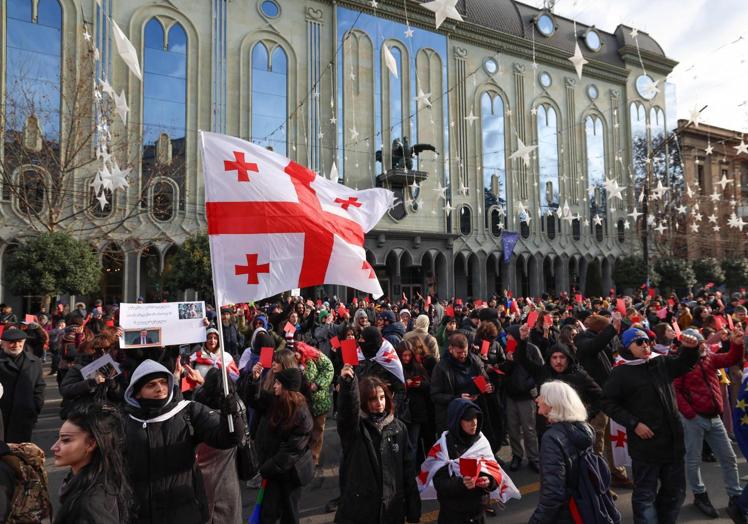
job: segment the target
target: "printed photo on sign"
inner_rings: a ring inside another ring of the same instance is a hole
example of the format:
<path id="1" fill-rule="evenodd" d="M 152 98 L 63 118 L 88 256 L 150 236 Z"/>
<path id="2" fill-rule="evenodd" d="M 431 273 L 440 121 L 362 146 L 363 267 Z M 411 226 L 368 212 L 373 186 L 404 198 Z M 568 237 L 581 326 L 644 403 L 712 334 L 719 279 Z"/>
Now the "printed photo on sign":
<path id="1" fill-rule="evenodd" d="M 120 374 L 120 369 L 118 364 L 113 359 L 111 355 L 107 353 L 85 366 L 80 371 L 82 376 L 86 379 L 94 378 L 97 374 L 101 374 L 105 379 L 113 378 Z"/>
<path id="2" fill-rule="evenodd" d="M 161 329 L 159 328 L 152 329 L 134 330 L 124 330 L 124 336 L 126 347 L 144 347 L 161 346 Z"/>
<path id="3" fill-rule="evenodd" d="M 203 304 L 200 302 L 189 302 L 185 303 L 178 303 L 177 307 L 178 309 L 178 317 L 180 320 L 187 319 L 202 319 L 205 315 L 203 309 Z"/>

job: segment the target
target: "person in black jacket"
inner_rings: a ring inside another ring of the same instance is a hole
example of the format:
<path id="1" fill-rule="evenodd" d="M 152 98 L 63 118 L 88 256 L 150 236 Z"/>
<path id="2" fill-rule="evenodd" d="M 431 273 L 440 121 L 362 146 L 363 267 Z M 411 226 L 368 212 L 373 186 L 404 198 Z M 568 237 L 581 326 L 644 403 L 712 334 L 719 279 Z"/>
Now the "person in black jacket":
<path id="1" fill-rule="evenodd" d="M 424 457 L 424 450 L 421 444 L 421 428 L 428 423 L 428 417 L 430 410 L 430 377 L 413 348 L 417 345 L 424 346 L 420 339 L 412 339 L 411 341 L 405 340 L 401 344 L 399 352 L 406 381 L 407 397 L 410 413 L 410 420 L 407 424 L 411 446 L 413 450 L 415 463 L 420 464 Z"/>
<path id="2" fill-rule="evenodd" d="M 30 442 L 33 429 L 44 404 L 44 394 L 46 385 L 44 380 L 41 359 L 29 352 L 24 350 L 26 335 L 23 331 L 14 327 L 7 327 L 2 334 L 2 351 L 0 355 L 0 383 L 3 387 L 4 392 L 0 402 L 5 433 L 5 442 L 12 443 Z"/>
<path id="3" fill-rule="evenodd" d="M 681 503 L 685 498 L 684 435 L 672 382 L 676 378 L 688 372 L 699 359 L 698 340 L 687 336 L 682 337 L 682 348 L 676 356 L 664 356 L 653 358 L 648 336 L 641 330 L 630 328 L 622 334 L 623 349 L 619 352 L 624 364 L 615 367 L 603 389 L 603 409 L 613 420 L 627 428 L 628 451 L 631 457 L 634 486 L 632 498 L 634 522 L 641 523 L 658 522 L 662 524 L 676 523 Z"/>
<path id="4" fill-rule="evenodd" d="M 56 467 L 70 466 L 70 472 L 64 480 L 60 493 L 61 506 L 55 515 L 54 524 L 118 524 L 130 521 L 133 496 L 123 458 L 122 418 L 115 408 L 87 404 L 74 407 L 60 429 L 58 439 L 51 448 Z"/>
<path id="5" fill-rule="evenodd" d="M 481 524 L 485 522 L 485 509 L 489 498 L 488 494 L 498 487 L 495 478 L 483 471 L 475 478 L 453 475 L 448 464 L 439 469 L 433 477 L 433 483 L 439 503 L 439 524 Z M 447 452 L 450 460 L 457 460 L 481 438 L 483 415 L 477 404 L 465 399 L 457 398 L 451 401 L 448 407 L 448 431 L 446 435 Z"/>
<path id="6" fill-rule="evenodd" d="M 341 462 L 341 498 L 334 521 L 339 524 L 402 524 L 404 520 L 414 523 L 420 521 L 421 503 L 415 479 L 416 472 L 412 458 L 407 429 L 401 421 L 394 416 L 393 398 L 386 384 L 375 377 L 363 377 L 360 386 L 351 365 L 345 365 L 341 372 L 337 428 L 343 451 L 343 458 Z"/>
<path id="7" fill-rule="evenodd" d="M 305 397 L 299 392 L 302 385 L 302 371 L 297 368 L 284 369 L 276 374 L 272 393 L 262 389 L 259 384 L 263 364 L 257 363 L 253 369 L 254 380 L 248 389 L 247 401 L 254 409 L 259 419 L 255 441 L 260 473 L 266 485 L 261 514 L 261 523 L 274 523 L 279 519 L 282 524 L 299 523 L 298 505 L 301 493 L 301 487 L 310 481 L 314 473 L 314 466 L 309 446 L 313 424 L 312 417 Z"/>
<path id="8" fill-rule="evenodd" d="M 543 384 L 540 388 L 540 393 L 536 400 L 538 407 L 538 413 L 548 420 L 548 428 L 542 438 L 540 451 L 541 455 L 541 481 L 538 505 L 530 520 L 530 524 L 572 524 L 574 521 L 569 510 L 569 502 L 578 473 L 580 452 L 592 448 L 594 431 L 585 421 L 588 417 L 585 407 L 575 390 L 565 382 L 553 380 Z M 620 522 L 620 514 L 616 511 L 611 517 L 612 522 Z"/>
<path id="9" fill-rule="evenodd" d="M 147 359 L 135 368 L 124 396 L 126 404 L 125 435 L 129 472 L 138 506 L 133 524 L 202 524 L 208 520 L 208 506 L 202 478 L 196 460 L 196 447 L 201 442 L 218 449 L 227 449 L 237 445 L 242 437 L 238 431 L 229 432 L 227 416 L 231 412 L 235 428 L 240 428 L 239 409 L 234 398 L 225 398 L 220 414 L 199 403 L 175 399 L 174 374 L 157 362 Z"/>

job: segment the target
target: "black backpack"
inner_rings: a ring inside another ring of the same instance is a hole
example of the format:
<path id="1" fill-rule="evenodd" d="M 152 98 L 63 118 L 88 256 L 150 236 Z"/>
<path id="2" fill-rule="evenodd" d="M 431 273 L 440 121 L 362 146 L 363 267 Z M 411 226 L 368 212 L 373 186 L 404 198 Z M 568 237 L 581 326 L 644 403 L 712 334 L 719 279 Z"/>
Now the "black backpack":
<path id="1" fill-rule="evenodd" d="M 611 475 L 607 464 L 604 459 L 593 451 L 591 446 L 578 452 L 576 467 L 571 470 L 570 487 L 572 495 L 569 501 L 569 510 L 575 524 L 620 524 L 621 516 L 615 505 L 610 493 Z"/>

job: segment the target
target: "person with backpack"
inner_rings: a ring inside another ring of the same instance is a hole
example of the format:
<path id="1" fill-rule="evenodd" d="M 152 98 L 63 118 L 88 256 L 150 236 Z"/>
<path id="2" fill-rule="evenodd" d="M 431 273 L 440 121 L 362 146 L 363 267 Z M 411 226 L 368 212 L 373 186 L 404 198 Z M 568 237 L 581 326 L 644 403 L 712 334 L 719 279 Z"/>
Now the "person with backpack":
<path id="1" fill-rule="evenodd" d="M 551 523 L 556 524 L 616 524 L 622 521 L 609 492 L 611 476 L 604 459 L 593 451 L 594 429 L 586 423 L 587 411 L 579 396 L 571 386 L 559 380 L 553 380 L 543 384 L 535 401 L 538 407 L 538 413 L 548 420 L 548 428 L 543 435 L 540 448 L 540 472 L 541 476 L 539 502 L 529 522 L 531 524 Z"/>
<path id="2" fill-rule="evenodd" d="M 61 507 L 55 516 L 54 524 L 118 524 L 130 521 L 133 497 L 124 462 L 123 451 L 124 447 L 121 416 L 115 408 L 91 404 L 83 404 L 72 409 L 59 431 L 59 437 L 52 447 L 55 466 L 60 467 L 70 466 L 70 471 L 62 485 L 60 492 Z"/>

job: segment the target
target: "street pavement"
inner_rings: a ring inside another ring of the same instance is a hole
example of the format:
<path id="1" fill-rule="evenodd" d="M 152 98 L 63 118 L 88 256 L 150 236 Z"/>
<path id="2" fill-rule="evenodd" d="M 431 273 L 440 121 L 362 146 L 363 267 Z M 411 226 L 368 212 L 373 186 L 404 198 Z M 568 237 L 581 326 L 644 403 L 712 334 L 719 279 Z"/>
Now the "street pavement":
<path id="1" fill-rule="evenodd" d="M 334 421 L 330 420 L 325 430 L 325 438 L 321 459 L 321 470 L 315 479 L 303 491 L 300 504 L 301 524 L 314 524 L 333 523 L 334 513 L 324 513 L 324 507 L 327 502 L 338 495 L 338 479 L 339 443 Z M 50 449 L 56 439 L 61 422 L 59 415 L 61 399 L 55 378 L 47 375 L 48 369 L 46 365 L 45 376 L 47 384 L 46 401 L 33 436 L 34 441 L 47 453 L 46 465 L 49 477 L 49 489 L 55 510 L 59 505 L 58 493 L 68 468 L 59 468 L 54 465 Z M 528 522 L 538 502 L 539 476 L 526 467 L 510 475 L 522 494 L 522 500 L 510 500 L 505 509 L 497 512 L 497 516 L 486 520 L 508 524 L 520 524 Z M 732 522 L 725 510 L 728 499 L 723 487 L 719 465 L 715 463 L 704 463 L 701 468 L 703 479 L 713 503 L 720 513 L 720 518 L 711 520 L 705 517 L 692 506 L 692 494 L 688 494 L 678 520 L 679 523 L 701 523 L 728 524 Z M 631 501 L 631 490 L 619 490 L 617 505 L 622 514 L 622 522 L 632 522 Z M 437 522 L 438 517 L 438 504 L 434 501 L 424 501 L 421 523 Z M 254 506 L 257 491 L 243 488 L 243 502 L 245 517 L 250 515 Z M 736 446 L 741 477 L 748 475 L 748 465 Z M 501 450 L 501 458 L 509 460 L 510 454 L 508 446 Z M 745 484 L 747 477 L 742 479 Z"/>

